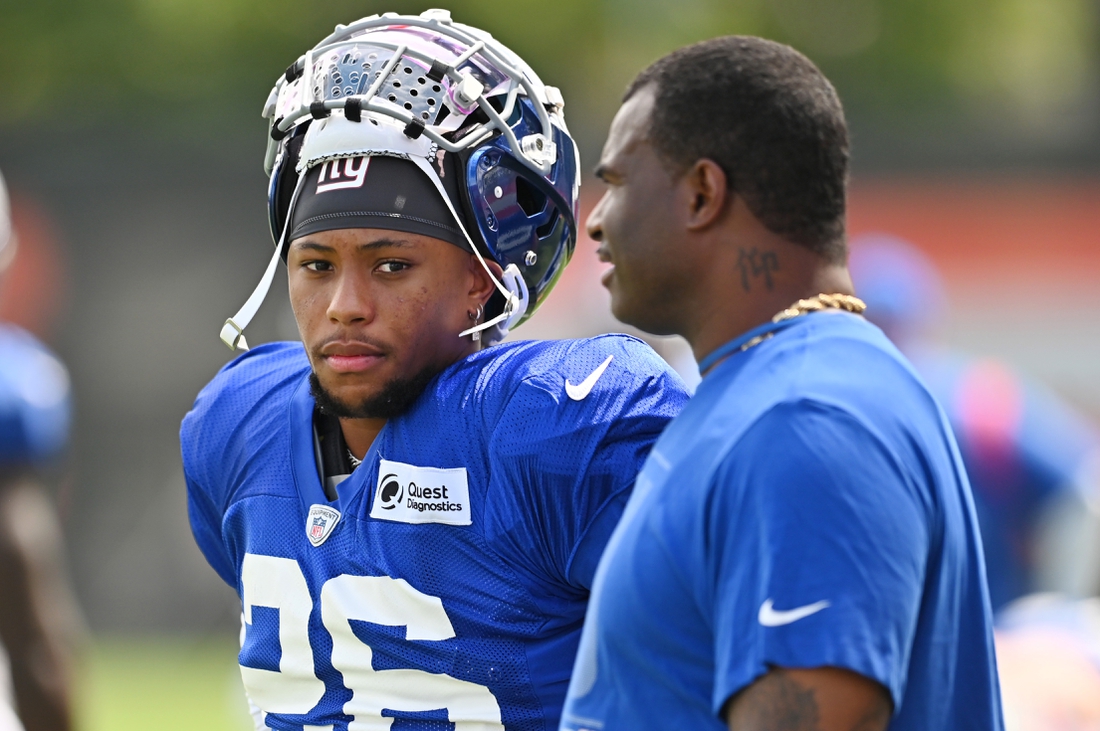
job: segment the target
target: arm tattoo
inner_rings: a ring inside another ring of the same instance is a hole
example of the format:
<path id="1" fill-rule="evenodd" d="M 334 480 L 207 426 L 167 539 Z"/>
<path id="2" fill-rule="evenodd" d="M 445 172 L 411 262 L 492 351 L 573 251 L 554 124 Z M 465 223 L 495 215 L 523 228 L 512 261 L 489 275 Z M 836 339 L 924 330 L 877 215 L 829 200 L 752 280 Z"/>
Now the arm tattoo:
<path id="1" fill-rule="evenodd" d="M 821 731 L 820 709 L 814 689 L 804 686 L 782 672 L 770 672 L 732 700 L 726 710 L 729 728 L 733 731 Z M 884 693 L 845 731 L 881 731 L 886 728 L 891 716 L 891 704 Z"/>
<path id="2" fill-rule="evenodd" d="M 802 686 L 782 673 L 773 672 L 767 675 L 748 689 L 746 698 L 739 699 L 742 703 L 734 703 L 730 710 L 729 725 L 731 729 L 750 731 L 819 731 L 819 708 L 813 690 Z"/>
<path id="3" fill-rule="evenodd" d="M 742 247 L 739 251 L 738 264 L 741 274 L 741 281 L 743 289 L 747 292 L 751 290 L 751 280 L 755 279 L 760 276 L 764 277 L 765 286 L 769 290 L 773 290 L 772 272 L 779 270 L 777 253 L 770 251 L 759 252 L 757 247 L 746 250 Z"/>

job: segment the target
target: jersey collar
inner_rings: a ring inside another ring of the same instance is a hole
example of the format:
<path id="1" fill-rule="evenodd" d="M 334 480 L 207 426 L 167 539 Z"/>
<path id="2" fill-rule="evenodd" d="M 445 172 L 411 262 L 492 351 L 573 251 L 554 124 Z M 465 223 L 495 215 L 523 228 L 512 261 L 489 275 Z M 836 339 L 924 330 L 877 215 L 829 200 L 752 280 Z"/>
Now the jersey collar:
<path id="1" fill-rule="evenodd" d="M 388 424 L 383 427 L 365 456 L 361 465 L 352 472 L 338 487 L 336 500 L 328 501 L 322 485 L 314 442 L 313 417 L 315 402 L 310 390 L 307 373 L 294 392 L 289 405 L 291 466 L 296 487 L 304 508 L 307 513 L 311 505 L 318 504 L 337 506 L 342 512 L 346 512 L 351 502 L 363 494 L 370 475 L 378 462 L 378 448 L 388 429 Z"/>

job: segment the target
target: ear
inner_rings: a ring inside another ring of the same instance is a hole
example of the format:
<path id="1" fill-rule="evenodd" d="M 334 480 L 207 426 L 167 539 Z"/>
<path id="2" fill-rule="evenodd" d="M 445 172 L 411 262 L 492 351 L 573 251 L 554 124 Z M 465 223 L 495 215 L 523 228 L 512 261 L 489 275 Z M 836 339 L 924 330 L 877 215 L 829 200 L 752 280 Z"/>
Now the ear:
<path id="1" fill-rule="evenodd" d="M 689 230 L 698 231 L 708 228 L 719 220 L 726 210 L 730 195 L 727 185 L 727 177 L 723 169 L 713 160 L 702 158 L 692 165 L 682 178 L 681 184 L 686 186 L 689 199 L 689 207 L 686 224 Z"/>
<path id="2" fill-rule="evenodd" d="M 471 276 L 471 286 L 468 295 L 472 303 L 484 305 L 496 290 L 496 286 L 476 256 L 470 254 L 468 262 L 469 269 Z M 503 277 L 503 270 L 501 266 L 492 260 L 486 259 L 486 264 L 498 281 Z"/>

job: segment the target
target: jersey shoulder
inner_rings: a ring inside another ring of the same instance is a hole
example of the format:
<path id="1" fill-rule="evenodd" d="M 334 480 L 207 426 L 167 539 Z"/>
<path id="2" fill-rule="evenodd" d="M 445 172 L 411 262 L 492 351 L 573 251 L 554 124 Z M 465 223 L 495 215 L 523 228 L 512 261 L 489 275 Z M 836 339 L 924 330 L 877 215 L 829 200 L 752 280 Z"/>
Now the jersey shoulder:
<path id="1" fill-rule="evenodd" d="M 287 431 L 289 401 L 309 371 L 309 365 L 301 343 L 279 343 L 262 344 L 246 352 L 222 368 L 210 383 L 203 388 L 181 426 L 180 438 L 185 472 L 189 478 L 210 489 L 234 472 L 233 467 L 250 454 Z"/>
<path id="2" fill-rule="evenodd" d="M 860 317 L 842 313 L 823 313 L 809 317 L 801 330 L 802 336 L 787 343 L 781 357 L 796 358 L 799 362 L 785 372 L 797 374 L 794 386 L 779 399 L 814 401 L 849 412 L 860 421 L 873 422 L 900 420 L 934 429 L 942 427 L 941 409 L 927 385 L 910 362 L 878 328 Z M 880 396 L 887 393 L 891 395 L 886 400 Z"/>
<path id="3" fill-rule="evenodd" d="M 538 395 L 538 401 L 546 408 L 556 409 L 571 404 L 574 415 L 596 421 L 614 420 L 633 408 L 654 409 L 675 415 L 690 396 L 680 376 L 645 342 L 625 334 L 608 334 L 584 339 L 519 342 L 494 357 L 492 367 L 501 371 L 509 385 L 507 396 L 509 407 L 523 409 L 532 405 L 527 397 Z M 638 398 L 647 393 L 655 397 L 655 401 L 638 403 Z"/>
<path id="4" fill-rule="evenodd" d="M 729 453 L 750 430 L 787 427 L 786 421 L 798 422 L 802 431 L 820 423 L 845 423 L 844 440 L 837 434 L 824 433 L 814 443 L 835 442 L 832 459 L 839 469 L 846 470 L 867 440 L 884 446 L 917 471 L 924 455 L 936 455 L 937 464 L 949 471 L 952 467 L 954 445 L 941 407 L 907 360 L 874 325 L 848 313 L 828 312 L 807 315 L 776 335 L 719 365 L 701 384 L 692 411 L 696 423 L 677 443 L 688 452 L 703 438 L 723 445 L 716 453 Z"/>
<path id="5" fill-rule="evenodd" d="M 746 426 L 756 431 L 755 450 L 772 449 L 775 456 L 802 450 L 812 465 L 827 465 L 810 469 L 830 469 L 873 492 L 864 479 L 878 469 L 877 493 L 887 495 L 882 486 L 889 482 L 923 504 L 961 509 L 966 480 L 947 418 L 937 400 L 909 362 L 877 327 L 845 312 L 809 315 L 791 339 L 775 338 L 783 352 L 760 366 L 770 374 L 761 389 L 769 394 Z M 736 401 L 745 388 L 723 394 L 728 401 Z"/>
<path id="6" fill-rule="evenodd" d="M 66 369 L 50 351 L 28 332 L 10 325 L 0 325 L 0 463 L 33 462 L 51 457 L 60 451 L 67 443 L 70 418 L 70 383 Z"/>
<path id="7" fill-rule="evenodd" d="M 613 334 L 578 340 L 536 341 L 506 344 L 488 367 L 497 371 L 501 382 L 508 384 L 489 420 L 496 425 L 492 442 L 498 450 L 526 452 L 553 441 L 563 446 L 599 436 L 599 441 L 630 437 L 633 430 L 638 439 L 652 439 L 685 405 L 690 395 L 678 374 L 644 342 L 626 335 Z"/>

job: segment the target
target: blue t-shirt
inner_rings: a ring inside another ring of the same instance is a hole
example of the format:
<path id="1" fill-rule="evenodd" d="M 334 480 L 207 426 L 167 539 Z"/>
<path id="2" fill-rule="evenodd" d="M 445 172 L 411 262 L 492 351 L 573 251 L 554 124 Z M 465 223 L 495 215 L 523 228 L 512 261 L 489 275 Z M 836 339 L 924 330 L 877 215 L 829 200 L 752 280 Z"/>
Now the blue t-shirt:
<path id="1" fill-rule="evenodd" d="M 655 439 L 688 400 L 681 381 L 647 345 L 622 335 L 585 340 L 502 344 L 472 355 L 440 373 L 409 411 L 387 422 L 359 467 L 337 487 L 337 499 L 326 500 L 315 460 L 308 361 L 299 343 L 259 346 L 227 366 L 201 394 L 182 425 L 181 438 L 193 533 L 208 561 L 241 596 L 245 627 L 239 663 L 247 692 L 271 729 L 411 728 L 444 731 L 464 722 L 485 729 L 547 731 L 558 723 L 596 563 L 619 517 L 637 474 Z"/>
<path id="2" fill-rule="evenodd" d="M 906 362 L 875 326 L 848 313 L 824 311 L 746 333 L 739 343 L 769 329 L 777 334 L 744 352 L 735 352 L 706 376 L 693 399 L 655 445 L 598 570 L 561 728 L 570 730 L 725 729 L 722 712 L 728 698 L 774 667 L 844 667 L 880 682 L 889 692 L 896 710 L 889 729 L 1000 731 L 1002 725 L 990 614 L 979 536 L 966 477 L 941 410 Z"/>
<path id="3" fill-rule="evenodd" d="M 30 334 L 15 326 L 0 324 L 0 468 L 23 465 L 32 465 L 56 456 L 67 444 L 70 419 L 70 391 L 68 375 L 63 365 L 39 342 Z"/>

